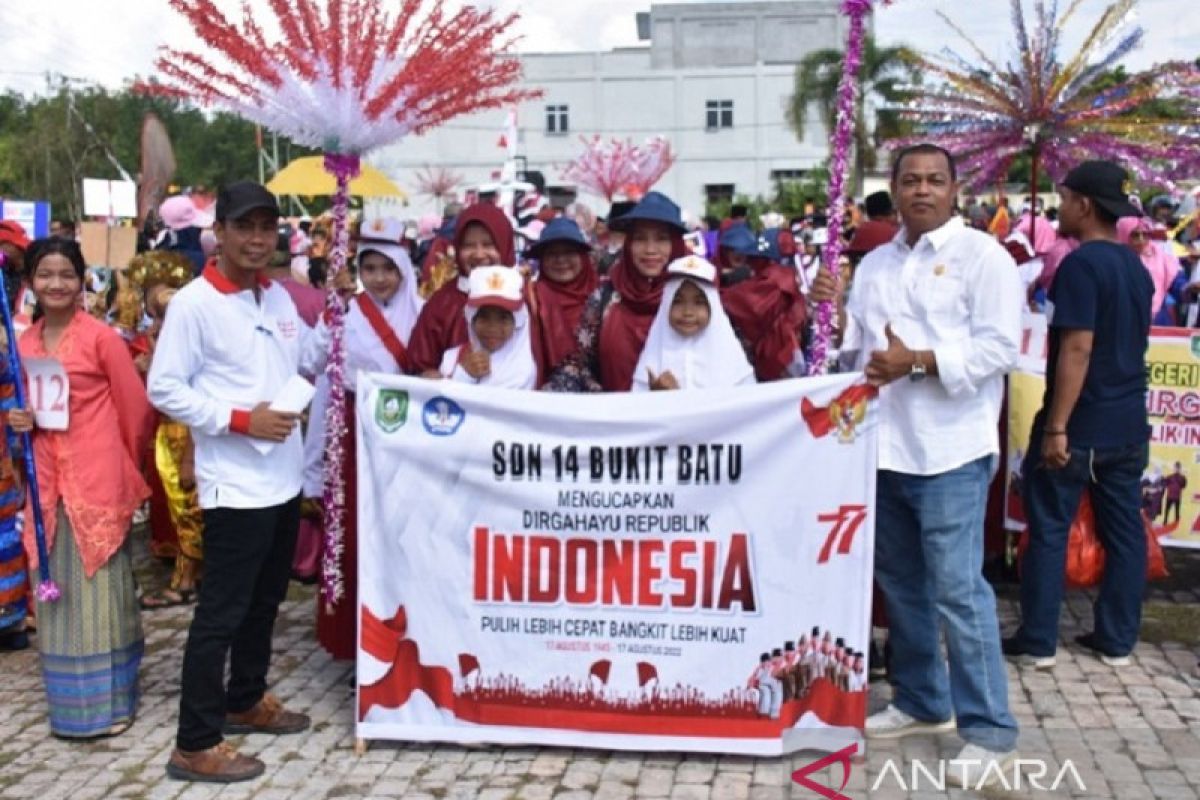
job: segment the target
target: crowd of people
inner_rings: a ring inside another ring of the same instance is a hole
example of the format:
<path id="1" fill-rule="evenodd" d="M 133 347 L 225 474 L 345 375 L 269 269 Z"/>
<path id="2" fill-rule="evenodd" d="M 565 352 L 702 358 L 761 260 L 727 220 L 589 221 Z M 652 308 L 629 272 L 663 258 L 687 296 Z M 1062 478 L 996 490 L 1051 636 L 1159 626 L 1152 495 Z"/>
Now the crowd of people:
<path id="1" fill-rule="evenodd" d="M 327 220 L 284 220 L 275 197 L 256 182 L 223 187 L 210 220 L 187 198 L 168 198 L 136 259 L 108 284 L 96 277 L 68 232 L 31 242 L 17 223 L 0 222 L 0 240 L 21 355 L 60 380 L 61 396 L 16 407 L 11 364 L 0 377 L 9 456 L 20 447 L 13 434 L 31 433 L 51 569 L 64 597 L 35 609 L 52 733 L 69 739 L 118 734 L 134 720 L 143 637 L 140 610 L 196 602 L 183 665 L 178 737 L 167 771 L 179 779 L 229 781 L 254 778 L 264 767 L 223 740 L 230 731 L 297 732 L 310 723 L 266 691 L 272 627 L 290 577 L 312 578 L 318 548 L 330 346 L 329 295 L 344 305 L 347 391 L 362 370 L 517 389 L 562 392 L 695 391 L 803 376 L 814 303 L 837 304 L 839 362 L 881 388 L 875 572 L 890 624 L 892 706 L 867 720 L 868 737 L 956 727 L 967 743 L 963 758 L 1014 759 L 1017 724 L 1008 708 L 1004 654 L 1043 668 L 1053 664 L 1067 530 L 1084 487 L 1090 490 L 1109 560 L 1096 608 L 1096 628 L 1080 644 L 1118 665 L 1136 642 L 1145 565 L 1140 478 L 1147 459 L 1144 356 L 1151 319 L 1194 324 L 1199 217 L 1192 205 L 1154 201 L 1149 218 L 1129 200 L 1125 171 L 1107 162 L 1082 163 L 1061 181 L 1059 208 L 989 209 L 969 198 L 962 207 L 952 154 L 930 144 L 898 153 L 889 191 L 868 195 L 847 231 L 838 275 L 819 261 L 828 234 L 820 214 L 752 220 L 738 207 L 727 220 L 688 220 L 673 199 L 654 191 L 595 220 L 583 207 L 538 206 L 521 220 L 486 199 L 416 223 L 368 216 L 353 227 L 349 268 L 328 280 L 331 237 Z M 1022 482 L 1032 537 L 1023 568 L 1021 628 L 1002 642 L 992 590 L 981 574 L 983 509 L 999 451 L 997 427 L 1005 374 L 1016 366 L 1023 310 L 1045 309 L 1051 326 L 1046 401 L 1034 427 Z M 0 459 L 0 646 L 28 646 L 29 574 L 38 567 L 31 510 L 9 458 Z M 863 688 L 865 655 L 814 633 L 764 656 L 754 682 L 757 714 L 771 716 L 822 676 L 853 692 Z M 350 501 L 343 564 L 346 595 L 316 614 L 317 639 L 335 659 L 356 655 L 356 504 Z M 147 503 L 155 553 L 176 559 L 165 589 L 137 593 L 130 555 L 132 521 Z M 308 417 L 270 404 L 297 374 L 317 383 Z M 346 434 L 346 488 L 355 493 L 354 436 Z M 949 664 L 943 662 L 938 630 L 948 638 Z"/>
<path id="2" fill-rule="evenodd" d="M 843 637 L 834 638 L 830 631 L 825 631 L 823 637 L 819 626 L 814 626 L 810 634 L 802 634 L 798 641 L 787 641 L 782 648 L 775 648 L 770 653 L 764 652 L 747 682 L 747 688 L 753 692 L 757 715 L 779 720 L 783 703 L 803 698 L 817 680 L 825 680 L 842 691 L 855 692 L 866 689 L 868 680 L 864 653 L 846 646 Z"/>

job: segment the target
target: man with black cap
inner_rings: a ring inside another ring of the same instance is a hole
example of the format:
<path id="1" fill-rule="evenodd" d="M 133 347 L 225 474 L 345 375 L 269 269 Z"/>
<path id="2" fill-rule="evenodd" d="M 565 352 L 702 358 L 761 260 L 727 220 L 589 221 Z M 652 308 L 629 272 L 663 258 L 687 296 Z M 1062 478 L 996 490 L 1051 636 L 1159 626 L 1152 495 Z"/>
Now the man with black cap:
<path id="1" fill-rule="evenodd" d="M 1140 478 L 1147 464 L 1150 432 L 1145 403 L 1147 384 L 1145 361 L 1151 319 L 1152 281 L 1137 255 L 1117 241 L 1117 218 L 1142 215 L 1128 199 L 1132 189 L 1126 171 L 1109 161 L 1086 161 L 1068 173 L 1060 187 L 1060 233 L 1077 238 L 1082 244 L 1060 264 L 1048 296 L 1049 350 L 1043 407 L 1034 418 L 1027 457 L 1024 461 L 1022 491 L 1031 537 L 1021 568 L 1021 627 L 1004 644 L 1005 653 L 1039 669 L 1054 667 L 1068 533 L 1084 490 L 1089 488 L 1098 532 L 1106 553 L 1104 576 L 1094 608 L 1094 631 L 1075 640 L 1110 666 L 1125 665 L 1138 637 L 1148 552 L 1140 511 Z"/>
<path id="2" fill-rule="evenodd" d="M 195 472 L 204 520 L 205 574 L 184 654 L 177 745 L 168 762 L 167 773 L 176 779 L 227 783 L 254 778 L 265 770 L 262 761 L 239 754 L 223 740 L 222 733 L 296 733 L 309 727 L 308 716 L 286 710 L 266 689 L 273 625 L 286 592 L 298 526 L 303 457 L 297 414 L 273 410 L 269 404 L 298 371 L 304 325 L 286 291 L 265 276 L 276 246 L 279 211 L 274 195 L 257 183 L 241 182 L 225 187 L 218 196 L 214 231 L 221 246 L 219 258 L 172 299 L 148 378 L 149 399 L 161 412 L 190 426 L 195 440 Z M 231 670 L 227 688 L 224 678 L 227 662 Z"/>

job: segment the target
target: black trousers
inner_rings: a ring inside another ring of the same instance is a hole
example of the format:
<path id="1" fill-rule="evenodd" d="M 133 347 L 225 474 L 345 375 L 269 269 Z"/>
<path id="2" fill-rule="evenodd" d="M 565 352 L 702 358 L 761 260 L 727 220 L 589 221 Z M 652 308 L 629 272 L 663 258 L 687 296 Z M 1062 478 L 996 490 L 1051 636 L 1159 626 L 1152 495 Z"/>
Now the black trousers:
<path id="1" fill-rule="evenodd" d="M 177 747 L 186 751 L 204 750 L 223 741 L 222 728 L 227 712 L 238 713 L 251 709 L 266 692 L 273 628 L 280 604 L 286 596 L 299 524 L 300 497 L 280 505 L 257 509 L 216 508 L 204 510 L 204 575 L 184 654 Z M 224 680 L 227 661 L 231 670 L 227 689 Z"/>

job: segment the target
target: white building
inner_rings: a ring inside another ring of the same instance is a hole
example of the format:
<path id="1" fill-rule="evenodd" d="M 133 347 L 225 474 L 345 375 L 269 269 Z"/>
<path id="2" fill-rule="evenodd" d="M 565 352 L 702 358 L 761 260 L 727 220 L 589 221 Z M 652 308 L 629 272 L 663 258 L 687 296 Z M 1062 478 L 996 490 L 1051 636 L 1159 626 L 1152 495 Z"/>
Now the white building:
<path id="1" fill-rule="evenodd" d="M 798 141 L 785 119 L 797 62 L 813 50 L 845 46 L 846 20 L 838 14 L 839 0 L 748 0 L 744 2 L 656 4 L 633 20 L 645 45 L 604 52 L 521 53 L 525 85 L 543 90 L 543 97 L 518 108 L 519 148 L 527 170 L 543 174 L 551 197 L 562 203 L 574 194 L 574 187 L 562 179 L 563 168 L 584 149 L 580 137 L 630 138 L 639 143 L 657 134 L 668 137 L 677 156 L 676 163 L 656 187 L 693 212 L 701 212 L 707 197 L 772 194 L 777 178 L 795 178 L 827 158 L 828 138 L 815 110 L 811 108 L 804 141 Z M 408 139 L 370 159 L 411 193 L 409 212 L 431 210 L 434 201 L 418 196 L 415 171 L 426 165 L 447 167 L 463 175 L 469 185 L 483 184 L 496 178 L 506 153 L 498 144 L 504 125 L 504 110 L 458 118 L 424 136 Z M 580 199 L 603 213 L 605 201 L 582 193 Z"/>

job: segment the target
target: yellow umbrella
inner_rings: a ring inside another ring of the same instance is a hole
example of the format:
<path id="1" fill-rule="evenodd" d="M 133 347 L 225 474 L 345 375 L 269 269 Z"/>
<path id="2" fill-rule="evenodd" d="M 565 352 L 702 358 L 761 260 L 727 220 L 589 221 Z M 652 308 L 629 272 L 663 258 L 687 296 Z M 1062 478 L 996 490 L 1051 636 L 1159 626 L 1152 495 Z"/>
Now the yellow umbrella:
<path id="1" fill-rule="evenodd" d="M 272 178 L 265 186 L 276 195 L 332 196 L 337 189 L 334 176 L 325 171 L 323 156 L 310 156 L 294 160 Z M 362 197 L 398 197 L 407 200 L 407 195 L 379 171 L 364 163 L 359 176 L 350 182 L 350 194 Z"/>

